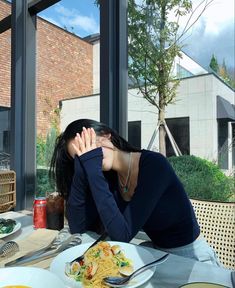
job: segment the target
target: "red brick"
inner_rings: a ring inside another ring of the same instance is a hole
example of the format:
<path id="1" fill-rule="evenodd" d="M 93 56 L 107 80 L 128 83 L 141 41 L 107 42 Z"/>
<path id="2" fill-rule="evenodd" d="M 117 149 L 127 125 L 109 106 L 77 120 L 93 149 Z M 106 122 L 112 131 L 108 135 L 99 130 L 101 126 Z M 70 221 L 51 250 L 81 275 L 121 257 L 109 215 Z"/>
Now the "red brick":
<path id="1" fill-rule="evenodd" d="M 36 74 L 37 124 L 37 134 L 45 137 L 48 130 L 56 117 L 54 111 L 58 106 L 60 100 L 86 95 L 92 94 L 93 88 L 93 69 L 92 64 L 93 50 L 92 45 L 86 42 L 77 36 L 62 29 L 38 17 L 37 20 L 37 35 Z M 9 30 L 4 33 L 0 34 L 0 106 L 10 107 L 10 64 L 11 54 L 10 49 L 11 35 L 11 31 Z M 11 8 L 9 3 L 4 0 L 0 0 L 0 20 L 11 13 Z"/>

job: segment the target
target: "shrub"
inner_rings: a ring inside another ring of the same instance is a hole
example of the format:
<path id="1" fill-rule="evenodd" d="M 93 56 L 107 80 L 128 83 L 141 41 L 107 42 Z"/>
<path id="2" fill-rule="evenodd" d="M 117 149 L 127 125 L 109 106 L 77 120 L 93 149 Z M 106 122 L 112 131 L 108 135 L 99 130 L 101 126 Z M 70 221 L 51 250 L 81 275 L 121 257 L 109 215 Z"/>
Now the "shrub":
<path id="1" fill-rule="evenodd" d="M 227 177 L 220 169 L 217 165 L 209 161 L 195 156 L 189 155 L 183 155 L 185 156 L 171 157 L 168 159 L 184 186 L 186 191 L 191 199 L 192 198 L 203 200 L 225 201 L 231 201 L 235 191 L 235 186 L 234 188 L 235 180 L 231 177 Z"/>
<path id="2" fill-rule="evenodd" d="M 53 183 L 49 180 L 48 173 L 48 169 L 46 168 L 41 168 L 37 169 L 36 189 L 36 197 L 45 196 L 47 192 L 54 192 L 55 190 L 55 183 Z"/>
<path id="3" fill-rule="evenodd" d="M 47 134 L 45 146 L 45 160 L 46 166 L 50 166 L 50 163 L 54 149 L 55 145 L 56 137 L 57 137 L 57 133 L 56 129 L 52 127 Z"/>
<path id="4" fill-rule="evenodd" d="M 48 176 L 48 169 L 54 148 L 55 142 L 57 136 L 57 132 L 55 128 L 51 128 L 49 131 L 45 140 L 42 138 L 37 138 L 37 165 L 36 194 L 37 197 L 44 196 L 46 192 L 51 192 L 55 191 L 55 183 L 51 183 Z"/>
<path id="5" fill-rule="evenodd" d="M 37 138 L 36 151 L 36 158 L 37 166 L 45 166 L 45 150 L 46 144 L 44 139 L 39 137 Z"/>

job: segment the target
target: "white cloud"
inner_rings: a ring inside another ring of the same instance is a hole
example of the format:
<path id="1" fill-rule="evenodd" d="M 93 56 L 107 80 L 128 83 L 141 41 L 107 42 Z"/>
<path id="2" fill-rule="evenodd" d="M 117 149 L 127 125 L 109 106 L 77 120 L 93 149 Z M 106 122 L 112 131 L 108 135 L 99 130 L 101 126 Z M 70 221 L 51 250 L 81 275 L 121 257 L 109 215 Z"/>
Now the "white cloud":
<path id="1" fill-rule="evenodd" d="M 79 15 L 69 21 L 72 27 L 73 26 L 77 26 L 81 28 L 85 31 L 90 33 L 98 33 L 99 31 L 99 26 L 95 20 L 94 17 L 90 16 L 91 17 Z"/>
<path id="2" fill-rule="evenodd" d="M 186 39 L 185 43 L 188 45 L 185 48 L 186 52 L 188 52 L 190 56 L 197 60 L 206 67 L 208 67 L 212 54 L 216 55 L 220 65 L 224 59 L 228 67 L 234 67 L 234 31 L 234 0 L 214 0 L 201 17 L 190 32 L 190 36 Z M 194 0 L 194 4 L 196 1 L 198 2 L 199 0 Z"/>
<path id="3" fill-rule="evenodd" d="M 71 9 L 71 10 L 66 8 L 62 5 L 59 2 L 55 7 L 55 11 L 60 15 L 67 17 L 74 16 L 75 13 L 76 15 L 76 11 L 75 9 Z"/>
<path id="4" fill-rule="evenodd" d="M 194 28 L 200 30 L 204 27 L 204 33 L 210 35 L 212 34 L 217 35 L 222 31 L 229 25 L 230 26 L 232 21 L 233 24 L 234 22 L 234 0 L 213 0 L 203 13 L 199 20 L 195 23 Z M 206 2 L 210 2 L 211 1 L 207 0 L 200 7 L 195 14 L 196 15 L 192 18 L 195 19 L 201 13 L 204 6 Z M 198 4 L 202 2 L 202 0 L 193 0 L 193 9 L 195 9 Z"/>
<path id="5" fill-rule="evenodd" d="M 70 9 L 72 10 L 65 8 L 63 5 L 59 4 L 55 8 L 59 19 L 63 26 L 64 26 L 68 28 L 73 27 L 74 31 L 78 30 L 78 29 L 90 34 L 99 32 L 99 25 L 93 15 L 88 16 L 86 15 L 82 15 L 79 11 L 75 9 Z"/>

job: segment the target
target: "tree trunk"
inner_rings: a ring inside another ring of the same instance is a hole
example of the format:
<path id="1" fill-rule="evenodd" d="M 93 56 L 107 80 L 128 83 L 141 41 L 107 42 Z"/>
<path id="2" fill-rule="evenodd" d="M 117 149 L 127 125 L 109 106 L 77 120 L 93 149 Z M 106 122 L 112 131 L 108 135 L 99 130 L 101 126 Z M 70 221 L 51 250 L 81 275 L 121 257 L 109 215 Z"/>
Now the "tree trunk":
<path id="1" fill-rule="evenodd" d="M 166 156 L 166 144 L 165 137 L 166 133 L 164 125 L 162 124 L 165 119 L 165 107 L 163 106 L 159 112 L 158 121 L 160 121 L 161 125 L 160 123 L 159 132 L 159 151 L 162 155 Z"/>
<path id="2" fill-rule="evenodd" d="M 164 57 L 162 57 L 159 62 L 158 66 L 159 72 L 159 76 L 161 83 L 159 86 L 159 114 L 158 119 L 160 123 L 159 132 L 159 151 L 162 155 L 166 156 L 166 144 L 165 137 L 166 133 L 164 124 L 163 124 L 165 120 L 165 90 L 164 84 L 166 77 L 165 72 L 166 74 L 165 67 L 165 61 Z M 166 9 L 167 1 L 165 1 L 161 8 L 160 13 L 160 37 L 159 41 L 160 49 L 160 54 L 164 56 L 165 40 L 165 35 L 166 15 Z"/>

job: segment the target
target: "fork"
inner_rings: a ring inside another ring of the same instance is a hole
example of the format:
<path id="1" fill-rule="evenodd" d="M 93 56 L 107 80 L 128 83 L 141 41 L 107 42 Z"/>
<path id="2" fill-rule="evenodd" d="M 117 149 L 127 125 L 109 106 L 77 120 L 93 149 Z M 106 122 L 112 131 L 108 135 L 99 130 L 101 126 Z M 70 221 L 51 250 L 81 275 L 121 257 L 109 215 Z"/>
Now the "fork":
<path id="1" fill-rule="evenodd" d="M 94 246 L 99 242 L 103 240 L 105 240 L 105 239 L 108 235 L 105 231 L 101 236 L 86 249 L 84 253 L 76 258 L 69 262 L 67 262 L 71 265 L 73 262 L 77 261 L 75 262 L 78 262 L 84 259 L 84 256 L 87 251 Z"/>

